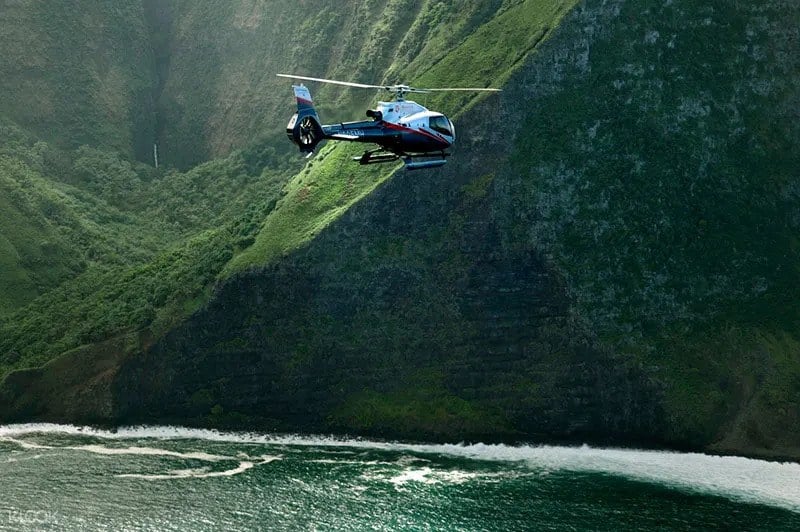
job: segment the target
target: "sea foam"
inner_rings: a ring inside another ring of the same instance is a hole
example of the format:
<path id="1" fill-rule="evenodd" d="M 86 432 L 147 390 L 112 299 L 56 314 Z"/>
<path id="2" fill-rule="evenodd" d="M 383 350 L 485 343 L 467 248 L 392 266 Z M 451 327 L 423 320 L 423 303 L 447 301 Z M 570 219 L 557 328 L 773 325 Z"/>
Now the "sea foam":
<path id="1" fill-rule="evenodd" d="M 800 512 L 800 464 L 791 462 L 775 462 L 732 456 L 717 456 L 700 453 L 686 453 L 628 449 L 615 449 L 575 446 L 476 444 L 418 444 L 372 441 L 364 439 L 327 436 L 288 435 L 230 432 L 169 426 L 123 427 L 113 431 L 57 424 L 21 424 L 0 426 L 0 438 L 15 439 L 37 433 L 90 436 L 110 440 L 143 439 L 166 440 L 194 440 L 275 446 L 318 447 L 375 450 L 446 455 L 478 460 L 513 462 L 523 467 L 543 471 L 567 471 L 607 473 L 634 480 L 663 484 L 710 494 L 720 495 L 743 501 L 776 506 Z M 249 461 L 237 459 L 240 463 L 237 473 L 247 469 L 242 465 Z M 41 446 L 27 442 L 32 450 Z"/>

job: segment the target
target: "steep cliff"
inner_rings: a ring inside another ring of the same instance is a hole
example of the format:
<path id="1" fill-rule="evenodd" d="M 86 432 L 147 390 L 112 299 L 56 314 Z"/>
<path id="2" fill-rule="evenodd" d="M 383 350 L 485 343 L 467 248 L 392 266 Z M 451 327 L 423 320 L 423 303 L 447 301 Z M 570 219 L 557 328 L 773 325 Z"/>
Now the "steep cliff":
<path id="1" fill-rule="evenodd" d="M 159 130 L 161 142 L 183 158 L 176 165 L 242 145 L 248 135 L 264 135 L 262 146 L 271 146 L 271 134 L 247 105 L 283 116 L 263 69 L 312 63 L 320 69 L 301 73 L 345 77 L 353 64 L 370 77 L 435 84 L 501 84 L 505 92 L 487 97 L 441 96 L 424 102 L 455 117 L 459 143 L 447 167 L 415 174 L 353 167 L 348 147 L 326 147 L 272 199 L 274 203 L 202 241 L 189 256 L 212 257 L 199 270 L 180 270 L 193 289 L 183 298 L 140 299 L 182 322 L 133 314 L 91 333 L 92 342 L 124 332 L 117 340 L 72 352 L 40 369 L 10 374 L 0 389 L 0 419 L 74 419 L 116 422 L 175 422 L 443 439 L 469 438 L 585 441 L 659 445 L 773 456 L 800 457 L 799 250 L 797 245 L 800 153 L 798 41 L 800 6 L 776 0 L 748 3 L 630 0 L 585 0 L 577 4 L 542 1 L 487 4 L 426 2 L 415 11 L 403 2 L 367 2 L 371 19 L 357 23 L 360 6 L 347 4 L 335 18 L 333 5 L 320 7 L 301 34 L 284 35 L 302 8 L 286 5 L 279 19 L 269 19 L 260 2 L 230 2 L 219 19 L 226 32 L 199 31 L 214 25 L 199 6 L 176 2 L 154 19 L 169 28 L 169 61 L 162 60 L 161 106 L 183 110 Z M 310 38 L 337 39 L 336 27 L 357 41 L 351 58 L 322 57 Z M 367 104 L 366 97 L 325 89 L 318 98 L 349 109 Z M 94 402 L 80 387 L 80 372 L 58 379 L 66 360 L 84 360 L 85 381 L 99 391 Z M 206 84 L 194 84 L 188 68 L 205 57 L 221 60 Z M 276 50 L 268 60 L 248 48 L 269 42 Z M 57 406 L 61 392 L 83 406 L 77 411 Z M 21 335 L 13 346 L 25 357 L 31 336 Z M 193 46 L 182 49 L 189 33 L 200 35 Z M 65 349 L 81 345 L 59 339 Z M 132 309 L 141 300 L 124 297 Z"/>
<path id="2" fill-rule="evenodd" d="M 723 11 L 689 2 L 656 6 L 648 2 L 585 2 L 509 78 L 504 93 L 474 106 L 458 120 L 461 143 L 451 165 L 437 173 L 397 175 L 299 251 L 283 258 L 262 254 L 273 265 L 238 276 L 220 286 L 212 304 L 124 368 L 120 382 L 121 412 L 136 419 L 215 410 L 256 419 L 282 427 L 352 430 L 384 435 L 470 437 L 491 426 L 490 434 L 655 442 L 768 455 L 797 455 L 798 404 L 790 390 L 798 390 L 797 297 L 796 196 L 797 92 L 791 81 L 797 72 L 795 8 L 775 2 Z"/>
<path id="3" fill-rule="evenodd" d="M 436 176 L 401 173 L 356 205 L 306 247 L 266 267 L 239 275 L 221 285 L 209 305 L 121 369 L 115 388 L 121 418 L 127 421 L 184 419 L 188 414 L 200 422 L 213 411 L 217 422 L 291 430 L 340 431 L 419 438 L 570 438 L 610 442 L 658 442 L 664 417 L 660 410 L 662 392 L 650 372 L 635 360 L 602 350 L 576 320 L 563 278 L 541 254 L 526 246 L 506 246 L 502 239 L 504 230 L 492 214 L 491 175 L 474 177 L 458 164 Z"/>
<path id="4" fill-rule="evenodd" d="M 84 144 L 99 146 L 142 158 L 151 153 L 154 134 L 154 106 L 152 89 L 154 78 L 151 43 L 142 5 L 138 2 L 115 3 L 111 2 L 21 0 L 5 2 L 0 10 L 0 85 L 0 116 L 10 119 L 37 134 L 41 139 L 53 142 L 63 147 L 77 147 Z"/>

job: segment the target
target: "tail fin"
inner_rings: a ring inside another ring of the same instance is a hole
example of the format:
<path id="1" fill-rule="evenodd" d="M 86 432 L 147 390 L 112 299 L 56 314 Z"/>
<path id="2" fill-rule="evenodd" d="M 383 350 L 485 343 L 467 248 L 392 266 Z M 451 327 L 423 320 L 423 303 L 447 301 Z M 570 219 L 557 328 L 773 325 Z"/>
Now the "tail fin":
<path id="1" fill-rule="evenodd" d="M 287 137 L 298 146 L 301 152 L 310 154 L 324 137 L 324 135 L 320 121 L 313 104 L 309 90 L 303 85 L 293 86 L 294 92 L 297 102 L 297 112 L 291 119 L 287 127 Z"/>
<path id="2" fill-rule="evenodd" d="M 316 115 L 309 89 L 303 85 L 293 85 L 294 94 L 296 98 L 299 115 L 308 114 L 312 114 Z"/>

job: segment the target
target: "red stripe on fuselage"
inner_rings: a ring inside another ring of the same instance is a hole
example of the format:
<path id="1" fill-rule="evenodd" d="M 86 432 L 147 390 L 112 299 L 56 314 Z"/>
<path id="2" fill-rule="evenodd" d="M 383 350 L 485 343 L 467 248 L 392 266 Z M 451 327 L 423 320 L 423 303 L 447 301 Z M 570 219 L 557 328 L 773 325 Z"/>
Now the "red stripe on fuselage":
<path id="1" fill-rule="evenodd" d="M 311 100 L 307 100 L 303 98 L 300 97 L 296 97 L 297 101 L 298 104 L 302 103 L 310 106 L 313 106 L 313 102 Z"/>

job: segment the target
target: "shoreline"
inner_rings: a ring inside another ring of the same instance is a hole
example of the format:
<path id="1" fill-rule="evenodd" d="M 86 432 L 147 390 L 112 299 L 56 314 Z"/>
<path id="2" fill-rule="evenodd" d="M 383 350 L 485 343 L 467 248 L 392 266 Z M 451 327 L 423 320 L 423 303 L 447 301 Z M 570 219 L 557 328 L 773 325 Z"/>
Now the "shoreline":
<path id="1" fill-rule="evenodd" d="M 119 440 L 133 438 L 149 438 L 167 440 L 194 439 L 232 443 L 253 443 L 266 444 L 338 446 L 359 446 L 393 447 L 410 449 L 425 447 L 461 448 L 477 447 L 516 449 L 588 449 L 600 451 L 612 451 L 692 455 L 723 458 L 735 458 L 780 464 L 800 465 L 800 458 L 778 453 L 771 454 L 745 453 L 710 448 L 694 448 L 687 446 L 679 446 L 609 443 L 594 442 L 587 440 L 568 439 L 516 440 L 505 438 L 468 439 L 462 440 L 400 438 L 337 432 L 272 431 L 259 429 L 221 428 L 187 424 L 79 424 L 33 421 L 0 424 L 0 441 L 9 433 L 17 435 L 44 433 L 93 436 L 98 438 Z"/>

